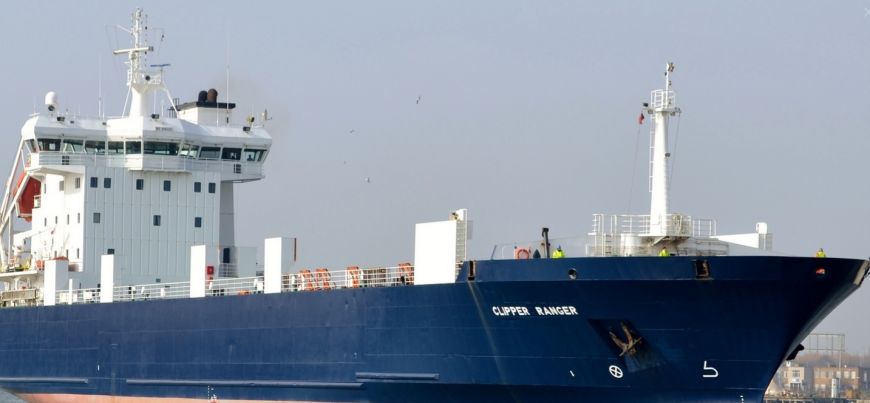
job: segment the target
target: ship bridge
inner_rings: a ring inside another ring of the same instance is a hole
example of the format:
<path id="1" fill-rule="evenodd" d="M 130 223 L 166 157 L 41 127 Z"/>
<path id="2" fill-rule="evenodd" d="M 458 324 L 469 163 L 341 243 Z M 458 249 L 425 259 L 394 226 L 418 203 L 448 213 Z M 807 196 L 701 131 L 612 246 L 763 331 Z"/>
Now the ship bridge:
<path id="1" fill-rule="evenodd" d="M 218 103 L 196 102 L 178 106 L 178 117 L 165 117 L 155 114 L 148 117 L 129 117 L 110 119 L 81 119 L 50 113 L 33 115 L 22 128 L 23 146 L 27 155 L 26 168 L 32 175 L 74 173 L 80 173 L 85 166 L 94 167 L 125 168 L 134 171 L 190 172 L 196 171 L 220 173 L 220 181 L 243 182 L 264 178 L 262 167 L 271 144 L 271 138 L 263 126 L 247 126 L 227 124 L 209 125 L 198 118 L 218 108 Z M 229 108 L 220 112 L 226 118 L 230 117 Z"/>
<path id="2" fill-rule="evenodd" d="M 54 91 L 45 96 L 45 110 L 31 116 L 21 128 L 21 140 L 0 210 L 0 234 L 5 235 L 0 251 L 3 269 L 30 273 L 52 259 L 69 260 L 70 281 L 86 288 L 98 285 L 100 255 L 115 255 L 118 265 L 116 280 L 129 283 L 178 281 L 189 276 L 190 247 L 201 244 L 218 251 L 222 275 L 234 275 L 240 265 L 253 265 L 256 250 L 235 245 L 235 185 L 264 178 L 263 168 L 272 140 L 264 125 L 269 120 L 265 111 L 259 121 L 248 115 L 239 124 L 233 120 L 234 103 L 219 101 L 217 90 L 200 91 L 193 101 L 181 104 L 171 96 L 164 82 L 165 65 L 148 65 L 145 58 L 154 48 L 147 44 L 145 17 L 139 10 L 135 11 L 129 31 L 134 46 L 113 53 L 127 56 L 127 100 L 122 117 L 85 118 L 64 112 Z M 12 229 L 16 216 L 30 222 L 30 228 Z M 156 97 L 162 93 L 166 99 L 158 103 Z"/>

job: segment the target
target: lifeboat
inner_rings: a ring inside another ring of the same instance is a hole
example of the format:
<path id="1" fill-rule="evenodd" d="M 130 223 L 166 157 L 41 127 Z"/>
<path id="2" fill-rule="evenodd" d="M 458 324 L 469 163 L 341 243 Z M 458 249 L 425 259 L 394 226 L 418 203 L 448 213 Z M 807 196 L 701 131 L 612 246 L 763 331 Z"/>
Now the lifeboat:
<path id="1" fill-rule="evenodd" d="M 15 189 L 15 194 L 23 185 L 24 189 L 16 202 L 18 217 L 25 219 L 29 223 L 32 218 L 32 212 L 35 202 L 35 198 L 41 194 L 41 182 L 38 180 L 27 175 L 26 172 L 22 172 L 19 177 Z"/>

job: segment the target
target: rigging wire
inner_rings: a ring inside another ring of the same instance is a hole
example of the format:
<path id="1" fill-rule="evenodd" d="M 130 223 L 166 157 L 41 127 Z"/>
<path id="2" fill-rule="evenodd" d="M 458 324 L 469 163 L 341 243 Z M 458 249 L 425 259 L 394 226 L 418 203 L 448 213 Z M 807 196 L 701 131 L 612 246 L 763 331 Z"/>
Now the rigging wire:
<path id="1" fill-rule="evenodd" d="M 633 192 L 635 183 L 636 175 L 636 168 L 638 157 L 639 148 L 640 140 L 640 132 L 642 127 L 639 123 L 635 137 L 635 149 L 633 161 L 633 167 L 631 173 L 631 183 L 630 187 L 627 212 L 632 212 L 631 207 L 633 199 Z"/>
<path id="2" fill-rule="evenodd" d="M 675 169 L 676 158 L 679 139 L 680 127 L 681 118 L 682 114 L 678 114 L 676 120 L 676 127 L 674 139 L 674 145 L 671 160 L 669 165 L 668 180 L 668 190 L 670 190 L 672 182 L 673 173 Z"/>

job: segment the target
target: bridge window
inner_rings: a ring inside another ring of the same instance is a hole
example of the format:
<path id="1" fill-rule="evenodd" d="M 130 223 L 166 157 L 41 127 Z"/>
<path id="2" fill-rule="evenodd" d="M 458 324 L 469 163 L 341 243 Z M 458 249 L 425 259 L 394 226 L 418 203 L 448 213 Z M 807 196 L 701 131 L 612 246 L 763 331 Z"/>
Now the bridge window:
<path id="1" fill-rule="evenodd" d="M 222 157 L 223 160 L 240 160 L 241 156 L 241 149 L 239 148 L 223 148 Z"/>
<path id="2" fill-rule="evenodd" d="M 244 160 L 250 162 L 260 161 L 265 153 L 265 150 L 251 149 L 244 149 Z"/>
<path id="3" fill-rule="evenodd" d="M 165 155 L 178 155 L 178 143 L 162 142 L 150 142 L 146 141 L 144 144 L 144 154 Z"/>
<path id="4" fill-rule="evenodd" d="M 200 150 L 199 157 L 200 159 L 215 160 L 220 157 L 220 147 L 202 147 Z"/>
<path id="5" fill-rule="evenodd" d="M 62 147 L 62 151 L 66 153 L 84 153 L 84 140 L 78 140 L 64 139 Z"/>
<path id="6" fill-rule="evenodd" d="M 169 192 L 167 191 L 171 191 L 171 181 L 169 180 L 164 180 L 163 185 L 163 190 Z"/>
<path id="7" fill-rule="evenodd" d="M 200 217 L 195 217 L 194 223 L 194 227 L 197 228 L 201 228 L 202 226 L 202 218 Z"/>
<path id="8" fill-rule="evenodd" d="M 210 182 L 208 185 L 208 192 L 213 194 L 214 193 L 216 192 L 216 185 L 214 182 Z"/>
<path id="9" fill-rule="evenodd" d="M 75 188 L 78 189 L 81 187 L 81 179 L 80 177 L 76 177 L 75 180 Z"/>
<path id="10" fill-rule="evenodd" d="M 90 187 L 93 188 L 97 188 L 98 186 L 98 178 L 96 177 L 90 177 Z"/>
<path id="11" fill-rule="evenodd" d="M 124 154 L 124 143 L 121 141 L 110 141 L 108 142 L 107 153 L 110 154 Z"/>
<path id="12" fill-rule="evenodd" d="M 153 218 L 153 225 L 156 226 L 160 226 L 161 224 L 161 216 L 159 215 L 154 215 Z"/>
<path id="13" fill-rule="evenodd" d="M 191 158 L 196 158 L 199 151 L 199 145 L 183 144 L 179 153 L 180 156 Z"/>
<path id="14" fill-rule="evenodd" d="M 101 221 L 101 214 L 98 212 L 94 212 L 93 215 L 93 221 L 95 224 L 99 224 Z"/>
<path id="15" fill-rule="evenodd" d="M 136 190 L 143 190 L 144 188 L 144 179 L 136 179 Z"/>
<path id="16" fill-rule="evenodd" d="M 105 188 L 111 188 L 111 178 L 106 177 L 105 179 L 104 177 L 103 186 Z"/>
<path id="17" fill-rule="evenodd" d="M 60 146 L 61 140 L 57 139 L 37 139 L 38 145 L 40 151 L 60 151 Z"/>
<path id="18" fill-rule="evenodd" d="M 129 141 L 125 143 L 126 154 L 141 154 L 142 152 L 142 143 L 139 141 Z"/>
<path id="19" fill-rule="evenodd" d="M 85 152 L 91 154 L 104 154 L 105 152 L 106 145 L 105 141 L 89 141 L 91 140 L 85 142 Z"/>
<path id="20" fill-rule="evenodd" d="M 200 193 L 201 191 L 201 182 L 194 182 L 194 192 L 196 193 Z"/>

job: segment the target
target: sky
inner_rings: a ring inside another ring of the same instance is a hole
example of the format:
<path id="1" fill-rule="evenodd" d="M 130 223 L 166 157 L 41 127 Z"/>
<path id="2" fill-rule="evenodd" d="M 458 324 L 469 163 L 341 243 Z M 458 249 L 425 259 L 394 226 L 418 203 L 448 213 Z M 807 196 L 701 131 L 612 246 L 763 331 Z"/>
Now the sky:
<path id="1" fill-rule="evenodd" d="M 694 2 L 454 1 L 420 2 L 394 1 L 240 2 L 212 1 L 74 2 L 14 0 L 0 14 L 3 90 L 0 146 L 11 157 L 27 115 L 41 109 L 45 92 L 55 91 L 63 109 L 96 117 L 101 94 L 106 115 L 121 115 L 126 92 L 123 59 L 110 51 L 130 44 L 116 24 L 129 26 L 131 10 L 141 6 L 149 16 L 150 37 L 157 48 L 148 63 L 172 63 L 164 77 L 174 97 L 193 101 L 200 89 L 214 88 L 237 104 L 236 121 L 267 108 L 272 119 L 266 126 L 274 138 L 264 180 L 236 187 L 236 238 L 241 246 L 260 246 L 267 236 L 299 237 L 299 267 L 390 265 L 413 260 L 414 223 L 445 220 L 450 211 L 467 207 L 474 225 L 469 258 L 488 259 L 494 244 L 536 239 L 545 225 L 554 237 L 579 237 L 591 231 L 592 213 L 648 214 L 647 169 L 648 123 L 639 129 L 636 119 L 651 90 L 662 87 L 665 62 L 674 61 L 673 88 L 683 113 L 671 133 L 672 157 L 671 210 L 698 217 L 716 218 L 720 234 L 752 232 L 755 222 L 766 221 L 774 235 L 774 249 L 782 254 L 811 256 L 820 246 L 834 257 L 868 258 L 870 214 L 866 156 L 870 146 L 868 107 L 870 100 L 870 0 L 829 2 Z M 849 351 L 870 351 L 870 328 L 864 307 L 870 304 L 870 290 L 861 288 L 815 330 L 846 334 Z"/>

